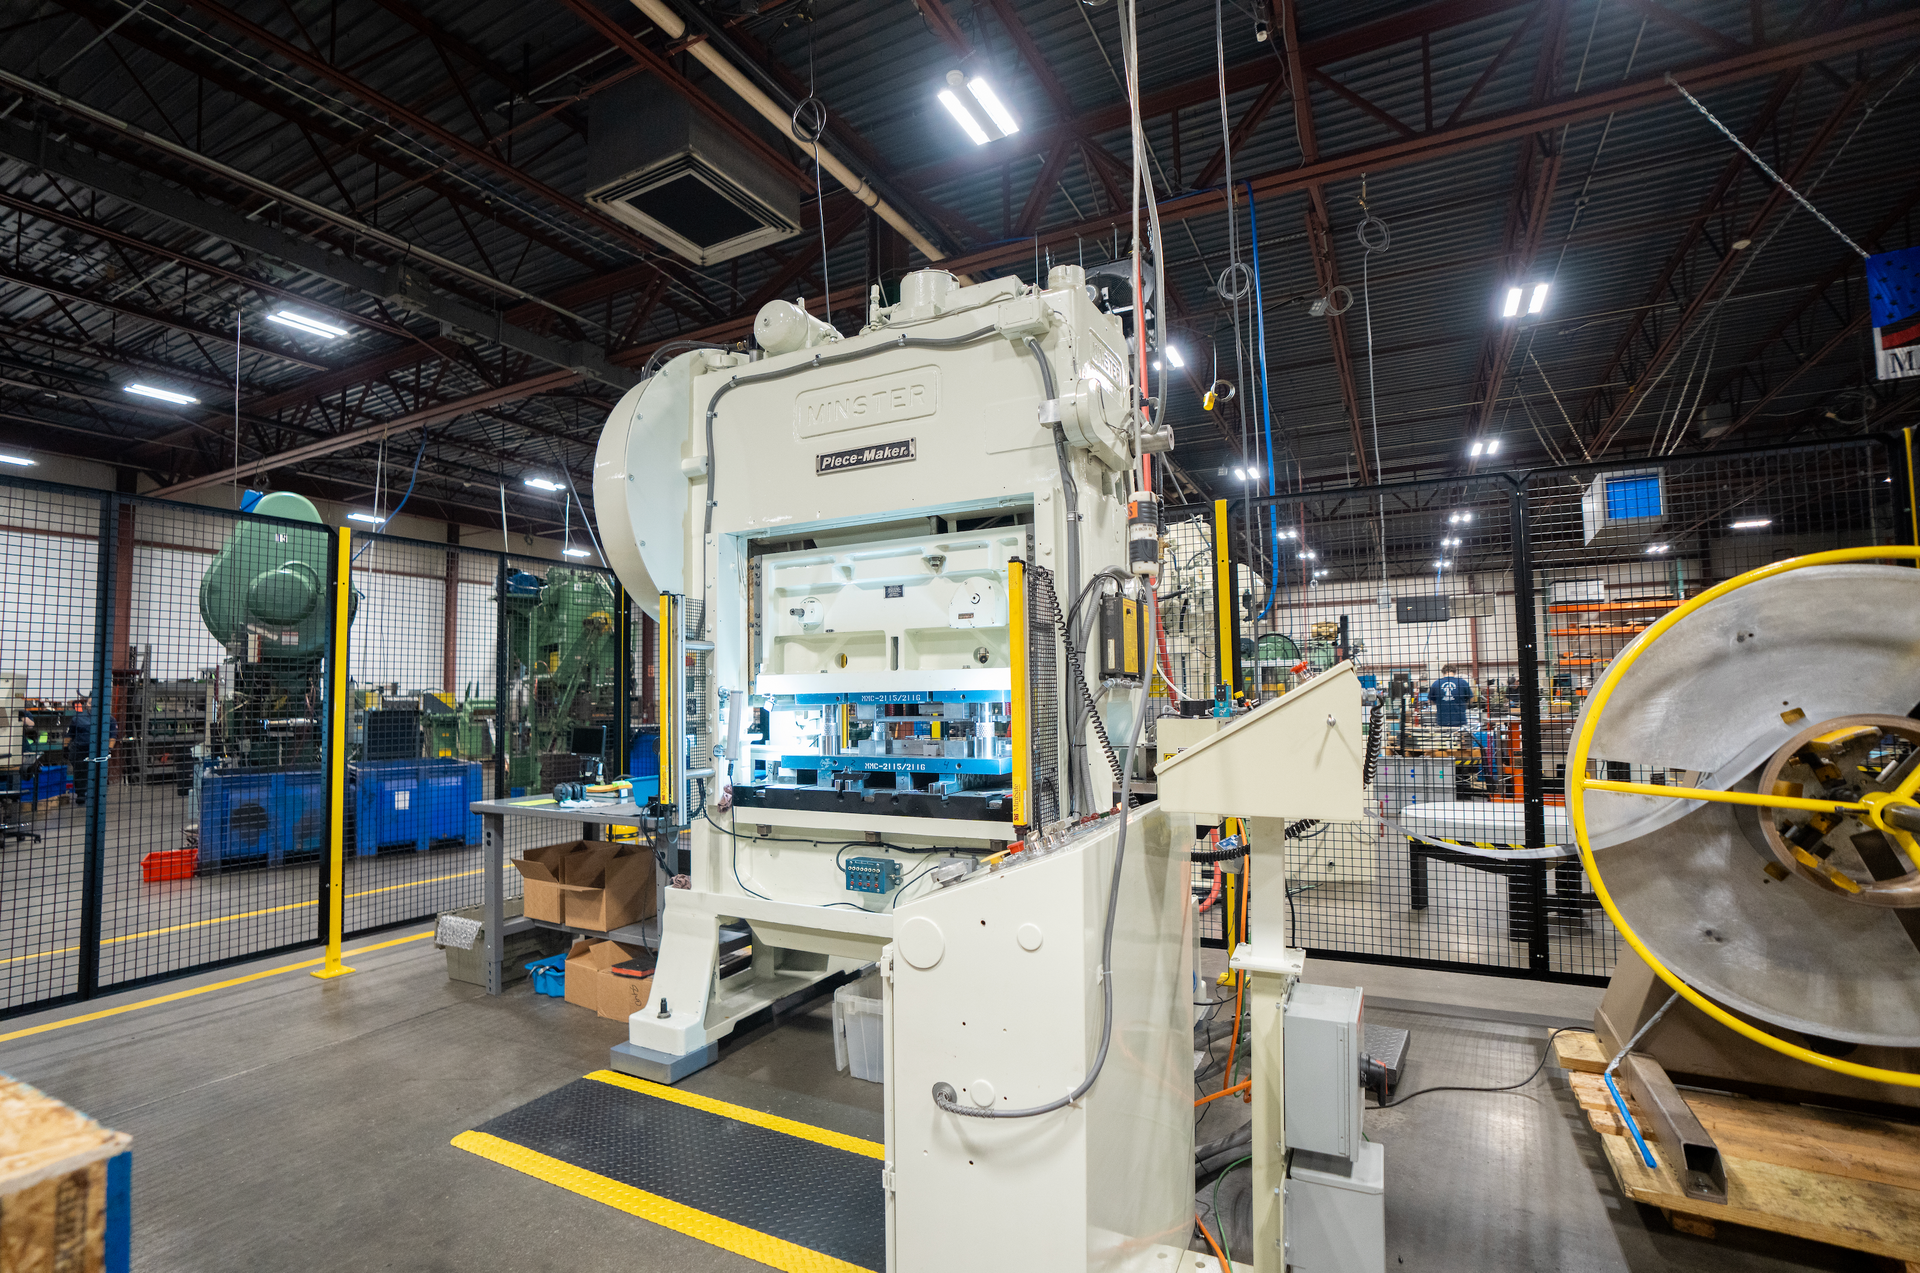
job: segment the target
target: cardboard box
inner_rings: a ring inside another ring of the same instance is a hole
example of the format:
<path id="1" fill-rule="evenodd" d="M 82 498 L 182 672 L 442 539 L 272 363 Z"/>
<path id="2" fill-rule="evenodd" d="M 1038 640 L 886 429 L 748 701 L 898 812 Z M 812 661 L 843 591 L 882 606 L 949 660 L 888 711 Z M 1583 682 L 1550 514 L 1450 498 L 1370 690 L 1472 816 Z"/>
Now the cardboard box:
<path id="1" fill-rule="evenodd" d="M 598 1012 L 600 1008 L 603 973 L 612 966 L 647 954 L 644 948 L 625 946 L 618 943 L 583 938 L 575 942 L 569 951 L 565 969 L 564 997 L 566 1002 Z"/>
<path id="2" fill-rule="evenodd" d="M 600 988 L 599 1013 L 604 1018 L 624 1022 L 634 1013 L 645 1008 L 650 997 L 655 960 L 652 954 L 643 950 L 638 956 L 602 970 L 599 975 Z"/>
<path id="3" fill-rule="evenodd" d="M 656 913 L 655 859 L 644 847 L 633 842 L 578 841 L 533 849 L 512 864 L 523 875 L 525 915 L 535 919 L 604 932 L 637 922 Z"/>

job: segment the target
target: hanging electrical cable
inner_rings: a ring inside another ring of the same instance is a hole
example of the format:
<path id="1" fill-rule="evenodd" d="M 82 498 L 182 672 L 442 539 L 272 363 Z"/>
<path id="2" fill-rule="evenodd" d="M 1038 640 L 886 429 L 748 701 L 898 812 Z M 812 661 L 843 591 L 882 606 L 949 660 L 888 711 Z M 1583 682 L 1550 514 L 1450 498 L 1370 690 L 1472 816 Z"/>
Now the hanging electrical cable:
<path id="1" fill-rule="evenodd" d="M 1366 174 L 1361 174 L 1362 191 L 1358 202 L 1364 216 L 1356 228 L 1356 236 L 1363 248 L 1363 281 L 1362 298 L 1367 356 L 1368 392 L 1375 483 L 1384 482 L 1379 439 L 1375 367 L 1375 349 L 1370 306 L 1370 260 L 1375 251 L 1384 254 L 1390 246 L 1390 231 L 1386 223 L 1373 215 L 1368 206 L 1366 191 Z M 1388 550 L 1383 497 L 1376 497 L 1380 559 L 1380 581 L 1383 598 L 1388 590 Z"/>
<path id="2" fill-rule="evenodd" d="M 1257 226 L 1257 212 L 1250 180 L 1247 184 L 1251 262 L 1252 266 L 1254 326 L 1257 343 L 1257 372 L 1259 381 L 1261 421 L 1263 431 L 1267 494 L 1272 497 L 1276 492 L 1276 460 L 1273 441 L 1263 297 L 1259 254 L 1260 250 Z M 1271 551 L 1267 599 L 1258 621 L 1265 621 L 1273 606 L 1281 583 L 1280 542 L 1276 508 L 1271 505 L 1267 509 Z"/>

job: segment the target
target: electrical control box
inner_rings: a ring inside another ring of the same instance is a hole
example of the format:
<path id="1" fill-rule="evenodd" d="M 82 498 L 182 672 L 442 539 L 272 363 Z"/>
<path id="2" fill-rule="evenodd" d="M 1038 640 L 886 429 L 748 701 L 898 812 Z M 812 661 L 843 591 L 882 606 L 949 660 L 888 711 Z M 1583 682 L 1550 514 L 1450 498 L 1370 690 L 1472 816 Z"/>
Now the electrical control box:
<path id="1" fill-rule="evenodd" d="M 1362 1142 L 1362 1096 L 1359 1055 L 1363 1046 L 1362 993 L 1359 989 L 1302 984 L 1295 985 L 1283 1006 L 1285 1016 L 1283 1034 L 1287 1147 L 1351 1161 L 1359 1158 Z"/>
<path id="2" fill-rule="evenodd" d="M 891 858 L 855 857 L 846 860 L 844 864 L 846 888 L 851 891 L 874 894 L 890 893 L 899 883 L 901 876 L 901 863 Z"/>
<path id="3" fill-rule="evenodd" d="M 1099 677 L 1103 680 L 1125 680 L 1138 682 L 1150 662 L 1147 627 L 1148 607 L 1129 595 L 1116 594 L 1105 598 L 1101 604 L 1098 644 Z"/>

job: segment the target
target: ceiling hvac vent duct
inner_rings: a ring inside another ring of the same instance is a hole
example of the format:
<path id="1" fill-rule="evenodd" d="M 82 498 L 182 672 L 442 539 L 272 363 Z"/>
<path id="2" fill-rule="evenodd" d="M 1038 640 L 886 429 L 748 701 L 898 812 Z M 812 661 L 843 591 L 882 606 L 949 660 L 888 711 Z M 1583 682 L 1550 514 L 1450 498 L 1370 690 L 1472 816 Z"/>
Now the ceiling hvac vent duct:
<path id="1" fill-rule="evenodd" d="M 641 74 L 595 96 L 590 109 L 586 199 L 589 204 L 630 225 L 697 265 L 712 265 L 800 234 L 798 191 L 719 126 L 655 78 Z"/>

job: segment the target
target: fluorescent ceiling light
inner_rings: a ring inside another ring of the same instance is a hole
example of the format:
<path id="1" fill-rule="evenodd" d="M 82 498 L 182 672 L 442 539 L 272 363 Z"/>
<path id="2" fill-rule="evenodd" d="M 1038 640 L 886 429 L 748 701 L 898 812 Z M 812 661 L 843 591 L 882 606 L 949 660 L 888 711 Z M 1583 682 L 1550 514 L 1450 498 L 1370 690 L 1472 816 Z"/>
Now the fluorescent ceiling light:
<path id="1" fill-rule="evenodd" d="M 1177 346 L 1169 345 L 1165 349 L 1166 358 L 1176 368 L 1184 368 L 1184 359 Z"/>
<path id="2" fill-rule="evenodd" d="M 591 555 L 587 549 L 581 548 L 566 548 L 562 554 L 568 557 L 586 557 Z"/>
<path id="3" fill-rule="evenodd" d="M 386 518 L 370 513 L 355 512 L 348 514 L 348 519 L 360 522 L 377 525 L 385 522 Z"/>
<path id="4" fill-rule="evenodd" d="M 1499 440 L 1495 438 L 1487 440 L 1485 450 L 1486 454 L 1490 456 L 1498 452 L 1499 446 Z"/>
<path id="5" fill-rule="evenodd" d="M 125 392 L 177 404 L 186 405 L 198 404 L 199 400 L 193 397 L 138 383 L 125 386 Z"/>
<path id="6" fill-rule="evenodd" d="M 1309 560 L 1313 560 L 1317 559 L 1317 554 L 1311 550 L 1302 550 L 1300 556 L 1304 559 Z"/>
<path id="7" fill-rule="evenodd" d="M 9 454 L 0 454 L 0 463 L 21 466 L 34 466 L 36 462 L 28 458 Z"/>
<path id="8" fill-rule="evenodd" d="M 1477 441 L 1472 444 L 1470 451 L 1470 455 L 1476 457 L 1482 455 L 1484 448 L 1484 444 Z"/>
<path id="9" fill-rule="evenodd" d="M 523 478 L 523 484 L 529 487 L 550 492 L 558 492 L 566 489 L 562 484 L 553 482 L 545 478 L 533 477 Z"/>
<path id="10" fill-rule="evenodd" d="M 1544 282 L 1535 285 L 1529 299 L 1527 313 L 1536 315 L 1542 311 L 1549 289 L 1549 284 Z"/>
<path id="11" fill-rule="evenodd" d="M 1669 549 L 1669 545 L 1663 543 L 1661 544 L 1651 544 L 1645 550 L 1647 554 L 1665 554 Z"/>
<path id="12" fill-rule="evenodd" d="M 1771 524 L 1771 518 L 1758 518 L 1756 519 L 1747 519 L 1731 522 L 1731 529 L 1752 529 L 1763 528 Z"/>
<path id="13" fill-rule="evenodd" d="M 315 335 L 330 339 L 335 339 L 349 335 L 350 331 L 299 314 L 289 310 L 282 310 L 268 316 L 269 320 Z"/>
<path id="14" fill-rule="evenodd" d="M 1470 523 L 1473 518 L 1473 514 L 1470 512 L 1462 512 L 1459 516 L 1462 523 Z"/>
<path id="15" fill-rule="evenodd" d="M 1435 569 L 1443 569 L 1449 566 L 1450 562 L 1446 560 L 1439 560 L 1434 563 Z"/>
<path id="16" fill-rule="evenodd" d="M 968 88 L 995 126 L 1006 136 L 1019 132 L 1019 125 L 985 80 L 978 76 L 968 81 Z"/>
<path id="17" fill-rule="evenodd" d="M 1314 578 L 1324 577 L 1329 572 L 1325 569 L 1316 569 L 1313 573 Z"/>
<path id="18" fill-rule="evenodd" d="M 955 93 L 948 89 L 941 89 L 937 97 L 976 145 L 984 145 L 991 139 L 981 127 Z"/>
<path id="19" fill-rule="evenodd" d="M 1259 468 L 1250 464 L 1247 468 L 1247 474 L 1249 478 L 1258 479 L 1261 475 Z"/>
<path id="20" fill-rule="evenodd" d="M 1523 298 L 1523 290 L 1518 287 L 1510 287 L 1507 292 L 1505 301 L 1502 311 L 1502 316 L 1506 318 L 1512 318 L 1518 315 Z"/>
<path id="21" fill-rule="evenodd" d="M 1247 474 L 1244 468 L 1236 467 L 1233 471 L 1235 479 L 1244 481 L 1247 480 Z"/>
<path id="22" fill-rule="evenodd" d="M 1283 530 L 1279 532 L 1279 537 L 1283 539 L 1293 539 L 1297 538 L 1297 530 Z"/>

